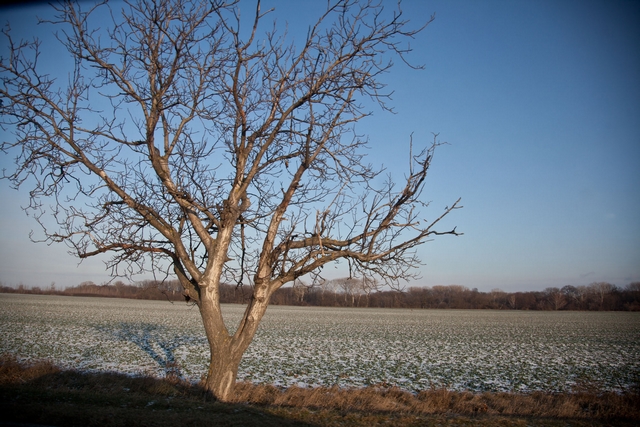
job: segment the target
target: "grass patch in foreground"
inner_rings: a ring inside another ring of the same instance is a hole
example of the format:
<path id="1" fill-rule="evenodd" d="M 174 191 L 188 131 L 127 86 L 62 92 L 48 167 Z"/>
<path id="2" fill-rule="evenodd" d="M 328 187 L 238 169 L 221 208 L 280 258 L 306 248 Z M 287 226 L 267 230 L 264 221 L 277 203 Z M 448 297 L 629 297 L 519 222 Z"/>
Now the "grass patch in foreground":
<path id="1" fill-rule="evenodd" d="M 207 398 L 201 388 L 173 378 L 134 378 L 119 374 L 98 373 L 92 374 L 61 370 L 50 363 L 21 364 L 11 357 L 2 357 L 0 361 L 0 423 L 33 423 L 54 426 L 264 426 L 492 426 L 634 426 L 640 419 L 640 395 L 586 392 L 571 394 L 529 394 L 487 393 L 479 394 L 432 390 L 424 391 L 416 395 L 393 388 L 340 389 L 336 388 L 303 389 L 295 387 L 283 390 L 267 385 L 238 384 L 235 403 L 220 403 Z"/>

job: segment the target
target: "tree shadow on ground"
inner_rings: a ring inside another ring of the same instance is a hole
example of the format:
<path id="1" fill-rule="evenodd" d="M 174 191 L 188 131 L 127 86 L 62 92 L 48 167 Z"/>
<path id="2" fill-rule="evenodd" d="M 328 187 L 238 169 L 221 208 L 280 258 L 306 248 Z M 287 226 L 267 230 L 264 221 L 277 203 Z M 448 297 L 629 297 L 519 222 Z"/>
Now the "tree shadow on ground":
<path id="1" fill-rule="evenodd" d="M 147 377 L 135 377 L 114 373 L 64 371 L 49 362 L 42 362 L 31 365 L 22 365 L 14 358 L 0 357 L 0 425 L 39 425 L 62 426 L 73 425 L 134 426 L 144 425 L 158 427 L 226 425 L 224 426 L 312 426 L 317 424 L 297 419 L 289 414 L 278 413 L 265 407 L 243 404 L 224 403 L 205 398 L 200 387 L 183 382 Z"/>
<path id="2" fill-rule="evenodd" d="M 177 363 L 175 356 L 175 350 L 182 346 L 196 344 L 206 344 L 203 339 L 192 335 L 188 336 L 177 336 L 167 332 L 167 328 L 159 325 L 146 323 L 126 323 L 122 322 L 116 330 L 109 328 L 98 328 L 100 332 L 110 335 L 117 340 L 134 344 L 144 352 L 162 368 L 167 378 L 183 378 L 179 363 Z"/>

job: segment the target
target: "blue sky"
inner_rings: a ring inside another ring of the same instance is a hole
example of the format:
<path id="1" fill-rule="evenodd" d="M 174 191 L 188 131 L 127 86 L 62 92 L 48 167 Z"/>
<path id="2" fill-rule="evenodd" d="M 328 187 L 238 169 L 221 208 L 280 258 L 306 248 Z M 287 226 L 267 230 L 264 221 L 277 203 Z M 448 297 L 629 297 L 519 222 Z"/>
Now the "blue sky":
<path id="1" fill-rule="evenodd" d="M 414 144 L 430 142 L 434 133 L 449 144 L 437 151 L 424 195 L 432 203 L 426 217 L 438 214 L 460 196 L 464 208 L 451 214 L 445 224 L 466 233 L 459 237 L 444 236 L 422 246 L 418 252 L 425 265 L 420 271 L 422 278 L 409 286 L 457 284 L 486 291 L 497 287 L 507 291 L 540 290 L 550 286 L 583 285 L 602 280 L 621 286 L 640 279 L 640 47 L 640 3 L 631 1 L 404 1 L 403 10 L 417 24 L 436 12 L 436 19 L 413 43 L 412 62 L 426 65 L 424 71 L 413 70 L 400 63 L 384 78 L 393 92 L 394 115 L 374 108 L 374 117 L 363 120 L 358 129 L 370 137 L 369 161 L 385 165 L 389 173 L 401 180 L 408 163 L 408 137 L 413 133 Z M 53 281 L 61 288 L 89 280 L 100 282 L 109 280 L 101 260 L 86 260 L 79 266 L 63 245 L 52 246 L 30 243 L 28 235 L 38 225 L 18 208 L 27 203 L 26 191 L 12 191 L 6 181 L 0 181 L 0 283 L 47 287 Z M 51 68 L 60 66 L 50 26 L 35 26 L 35 15 L 44 16 L 49 9 L 44 5 L 0 10 L 0 20 L 10 22 L 16 35 L 46 38 Z M 274 4 L 279 22 L 289 21 L 292 34 L 307 27 L 300 17 L 313 17 L 320 2 L 264 1 L 264 10 Z M 10 167 L 10 158 L 1 156 L 0 166 Z M 3 41 L 0 52 L 7 52 Z"/>

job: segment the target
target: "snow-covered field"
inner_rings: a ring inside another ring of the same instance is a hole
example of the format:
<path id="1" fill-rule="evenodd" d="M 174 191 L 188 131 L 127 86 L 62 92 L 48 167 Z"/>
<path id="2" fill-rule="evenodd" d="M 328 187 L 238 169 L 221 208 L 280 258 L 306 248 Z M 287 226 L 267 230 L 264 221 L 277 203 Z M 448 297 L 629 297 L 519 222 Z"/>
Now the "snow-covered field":
<path id="1" fill-rule="evenodd" d="M 640 383 L 640 313 L 614 312 L 558 312 L 466 311 L 312 308 L 272 306 L 268 310 L 256 337 L 244 357 L 240 367 L 239 380 L 288 386 L 362 386 L 372 384 L 396 385 L 411 391 L 443 386 L 454 390 L 491 391 L 569 391 L 586 386 L 622 391 Z M 162 376 L 175 368 L 186 378 L 197 381 L 206 373 L 208 349 L 197 308 L 180 303 L 93 298 L 0 294 L 0 354 L 10 353 L 22 360 L 49 359 L 61 366 L 85 370 L 111 371 Z M 232 330 L 242 314 L 243 306 L 229 305 L 223 307 Z"/>

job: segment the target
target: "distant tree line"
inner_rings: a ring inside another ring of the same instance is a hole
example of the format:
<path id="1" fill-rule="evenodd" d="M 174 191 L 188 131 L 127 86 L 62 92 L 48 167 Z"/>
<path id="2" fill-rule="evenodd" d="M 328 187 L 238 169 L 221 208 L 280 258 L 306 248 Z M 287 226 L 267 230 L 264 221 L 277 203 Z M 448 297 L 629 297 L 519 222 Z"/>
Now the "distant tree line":
<path id="1" fill-rule="evenodd" d="M 640 311 L 640 282 L 634 282 L 622 288 L 606 282 L 595 282 L 585 286 L 574 286 L 568 285 L 561 288 L 550 287 L 542 291 L 514 292 L 510 293 L 499 289 L 483 292 L 458 285 L 423 287 L 411 287 L 405 292 L 385 290 L 375 282 L 363 284 L 362 279 L 343 278 L 326 282 L 319 286 L 309 287 L 303 284 L 281 289 L 272 296 L 271 304 L 322 306 L 400 308 L 423 309 L 497 309 L 520 310 L 573 310 Z"/>
<path id="2" fill-rule="evenodd" d="M 5 293 L 39 294 L 48 295 L 82 296 L 139 299 L 154 300 L 168 299 L 174 301 L 183 300 L 182 290 L 177 280 L 162 281 L 146 280 L 132 284 L 126 284 L 120 280 L 113 283 L 98 285 L 91 281 L 85 281 L 76 286 L 66 288 L 62 290 L 57 289 L 55 283 L 51 283 L 50 287 L 43 288 L 38 286 L 29 288 L 22 284 L 15 287 L 4 286 L 0 284 L 0 292 Z"/>
<path id="3" fill-rule="evenodd" d="M 309 306 L 399 308 L 424 309 L 494 309 L 517 310 L 571 310 L 640 311 L 640 282 L 633 282 L 622 288 L 606 282 L 595 282 L 585 286 L 548 287 L 544 291 L 506 292 L 496 288 L 488 293 L 458 285 L 423 287 L 411 287 L 404 292 L 385 290 L 376 280 L 341 278 L 323 282 L 319 285 L 310 286 L 298 281 L 293 286 L 279 289 L 271 298 L 271 304 L 280 305 Z M 188 301 L 177 279 L 164 281 L 147 280 L 127 285 L 121 281 L 99 285 L 89 281 L 59 291 L 53 282 L 48 288 L 35 287 L 29 288 L 21 284 L 17 288 L 0 285 L 0 292 L 34 294 L 105 297 L 155 300 Z M 223 303 L 247 303 L 252 291 L 251 287 L 225 284 L 220 286 L 220 296 Z"/>

